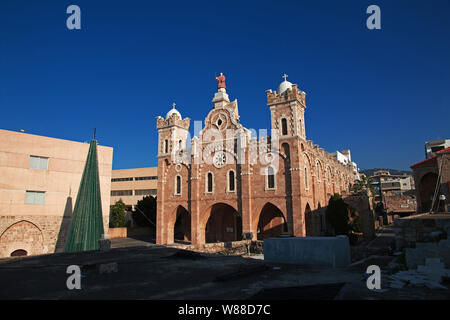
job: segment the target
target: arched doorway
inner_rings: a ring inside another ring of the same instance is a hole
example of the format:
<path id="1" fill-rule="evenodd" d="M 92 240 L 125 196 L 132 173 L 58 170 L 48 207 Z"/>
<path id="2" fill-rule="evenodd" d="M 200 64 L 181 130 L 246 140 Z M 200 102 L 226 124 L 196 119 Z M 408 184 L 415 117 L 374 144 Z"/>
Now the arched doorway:
<path id="1" fill-rule="evenodd" d="M 37 226 L 30 222 L 25 220 L 23 220 L 13 224 L 6 229 L 0 237 L 0 256 L 9 256 L 13 253 L 17 256 L 26 252 L 26 255 L 35 255 L 47 253 L 43 245 L 43 235 L 41 231 Z"/>
<path id="2" fill-rule="evenodd" d="M 242 220 L 240 216 L 236 210 L 229 205 L 223 203 L 219 203 L 214 205 L 210 208 L 210 214 L 205 226 L 205 237 L 206 243 L 221 242 L 237 241 L 242 240 Z"/>
<path id="3" fill-rule="evenodd" d="M 262 240 L 266 238 L 275 237 L 280 235 L 285 232 L 288 232 L 287 224 L 283 215 L 280 209 L 271 203 L 267 203 L 263 207 L 259 216 L 258 224 L 257 229 L 257 239 Z"/>
<path id="4" fill-rule="evenodd" d="M 11 253 L 11 257 L 20 256 L 27 256 L 27 254 L 28 254 L 26 250 L 21 249 L 17 249 L 19 250 L 16 250 Z"/>
<path id="5" fill-rule="evenodd" d="M 436 187 L 436 185 L 438 181 L 438 177 L 436 173 L 429 172 L 422 177 L 420 181 L 419 190 L 421 205 L 421 210 L 422 212 L 426 212 L 430 211 L 432 202 L 432 200 Z"/>
<path id="6" fill-rule="evenodd" d="M 186 243 L 191 241 L 191 218 L 188 211 L 182 206 L 181 205 L 177 207 L 176 211 L 176 215 L 174 227 L 174 242 L 182 242 Z"/>

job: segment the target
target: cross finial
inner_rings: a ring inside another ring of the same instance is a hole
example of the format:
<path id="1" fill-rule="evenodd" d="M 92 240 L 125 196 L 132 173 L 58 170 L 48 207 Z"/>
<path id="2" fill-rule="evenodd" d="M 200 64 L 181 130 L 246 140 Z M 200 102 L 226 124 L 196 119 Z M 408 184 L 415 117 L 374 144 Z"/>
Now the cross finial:
<path id="1" fill-rule="evenodd" d="M 284 79 L 284 81 L 288 81 L 286 80 L 288 76 L 287 74 L 283 74 L 283 76 L 282 76 Z"/>
<path id="2" fill-rule="evenodd" d="M 176 103 L 173 103 L 172 105 L 173 109 L 175 109 Z"/>

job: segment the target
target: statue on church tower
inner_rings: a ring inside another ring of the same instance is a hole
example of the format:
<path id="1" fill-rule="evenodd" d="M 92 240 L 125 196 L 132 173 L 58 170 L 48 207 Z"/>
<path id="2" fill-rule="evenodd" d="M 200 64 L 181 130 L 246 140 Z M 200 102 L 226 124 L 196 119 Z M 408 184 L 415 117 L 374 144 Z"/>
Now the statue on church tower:
<path id="1" fill-rule="evenodd" d="M 219 89 L 224 88 L 222 89 L 226 89 L 225 80 L 226 79 L 224 75 L 223 76 L 223 72 L 222 74 L 221 72 L 219 77 L 216 77 L 216 81 L 218 82 L 218 86 L 217 88 Z"/>

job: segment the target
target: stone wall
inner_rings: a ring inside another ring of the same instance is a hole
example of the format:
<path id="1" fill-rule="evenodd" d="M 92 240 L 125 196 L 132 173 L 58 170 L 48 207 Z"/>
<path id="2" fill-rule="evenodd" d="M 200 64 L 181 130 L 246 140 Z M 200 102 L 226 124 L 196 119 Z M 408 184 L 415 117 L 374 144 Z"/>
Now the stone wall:
<path id="1" fill-rule="evenodd" d="M 372 198 L 368 196 L 367 191 L 361 191 L 361 192 L 353 194 L 348 195 L 344 198 L 344 202 L 356 211 L 359 216 L 361 220 L 361 226 L 364 239 L 367 240 L 374 239 L 375 235 L 376 222 L 374 218 L 372 203 Z"/>
<path id="2" fill-rule="evenodd" d="M 32 215 L 28 216 L 0 216 L 0 257 L 9 257 L 15 250 L 25 250 L 28 255 L 35 255 L 59 252 L 63 252 L 71 222 L 71 218 L 58 216 L 43 216 Z M 104 227 L 108 225 L 109 216 L 103 216 Z M 105 234 L 109 231 L 105 228 Z"/>
<path id="3" fill-rule="evenodd" d="M 141 227 L 135 228 L 128 228 L 124 227 L 122 228 L 109 228 L 108 234 L 110 239 L 119 238 L 123 238 L 137 236 L 155 236 L 155 232 L 154 228 Z"/>
<path id="4" fill-rule="evenodd" d="M 396 245 L 397 249 L 405 247 L 414 247 L 417 242 L 421 242 L 431 240 L 435 237 L 436 231 L 448 236 L 450 232 L 450 214 L 420 214 L 418 215 L 395 219 L 394 221 L 396 237 Z"/>
<path id="5" fill-rule="evenodd" d="M 237 248 L 243 246 L 249 245 L 253 242 L 250 240 L 244 240 L 240 241 L 227 242 L 209 243 L 201 245 L 194 246 L 196 245 L 182 244 L 174 244 L 168 246 L 174 247 L 180 249 L 189 250 L 197 252 L 208 253 L 215 253 L 222 252 L 228 250 Z"/>
<path id="6" fill-rule="evenodd" d="M 385 209 L 387 213 L 391 214 L 400 213 L 415 213 L 417 205 L 416 201 L 415 196 L 399 195 L 400 194 L 389 193 L 384 196 L 385 200 L 385 205 L 386 205 Z"/>

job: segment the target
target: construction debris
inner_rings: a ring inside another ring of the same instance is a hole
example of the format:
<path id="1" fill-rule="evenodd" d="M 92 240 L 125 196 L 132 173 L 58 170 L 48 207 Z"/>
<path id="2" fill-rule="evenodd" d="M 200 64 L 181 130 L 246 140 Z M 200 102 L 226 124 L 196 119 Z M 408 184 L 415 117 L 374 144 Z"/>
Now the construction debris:
<path id="1" fill-rule="evenodd" d="M 398 289 L 408 285 L 425 286 L 431 289 L 443 289 L 447 290 L 448 288 L 440 284 L 442 283 L 443 277 L 450 277 L 450 270 L 445 269 L 444 265 L 439 258 L 427 258 L 424 265 L 419 265 L 417 269 L 413 269 L 405 271 L 401 271 L 389 276 L 389 287 Z"/>

